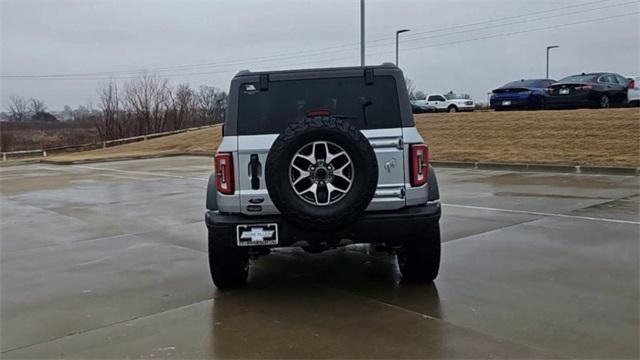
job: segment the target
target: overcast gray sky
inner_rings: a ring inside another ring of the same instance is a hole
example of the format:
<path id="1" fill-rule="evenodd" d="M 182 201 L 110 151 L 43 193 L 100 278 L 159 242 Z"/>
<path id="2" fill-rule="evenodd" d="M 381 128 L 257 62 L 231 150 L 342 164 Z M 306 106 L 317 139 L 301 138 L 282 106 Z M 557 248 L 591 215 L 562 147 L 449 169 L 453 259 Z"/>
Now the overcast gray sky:
<path id="1" fill-rule="evenodd" d="M 174 84 L 186 82 L 195 87 L 203 84 L 226 88 L 232 75 L 243 68 L 252 70 L 359 65 L 359 0 L 329 1 L 194 1 L 129 1 L 1 0 L 1 70 L 0 107 L 5 111 L 9 95 L 41 98 L 53 111 L 68 105 L 74 107 L 96 99 L 96 88 L 111 76 L 122 81 L 136 70 L 170 68 L 159 72 Z M 560 45 L 551 56 L 551 77 L 557 79 L 576 72 L 611 71 L 627 76 L 638 76 L 640 72 L 639 2 L 627 0 L 537 1 L 521 0 L 392 1 L 367 0 L 366 15 L 367 40 L 378 40 L 367 44 L 367 65 L 394 61 L 394 31 L 408 27 L 412 32 L 401 35 L 400 66 L 419 88 L 427 92 L 457 91 L 470 93 L 478 101 L 486 101 L 488 91 L 513 79 L 545 77 L 545 46 Z M 55 78 L 6 78 L 15 75 L 55 75 L 82 74 Z"/>

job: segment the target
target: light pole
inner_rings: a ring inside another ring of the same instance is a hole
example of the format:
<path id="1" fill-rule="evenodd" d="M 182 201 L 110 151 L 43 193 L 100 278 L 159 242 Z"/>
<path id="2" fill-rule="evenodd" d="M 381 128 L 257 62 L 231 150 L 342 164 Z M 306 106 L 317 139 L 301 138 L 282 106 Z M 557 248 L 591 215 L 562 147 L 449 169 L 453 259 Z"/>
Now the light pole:
<path id="1" fill-rule="evenodd" d="M 549 79 L 549 53 L 551 49 L 557 48 L 560 46 L 554 45 L 552 46 L 547 46 L 546 49 L 546 79 Z"/>
<path id="2" fill-rule="evenodd" d="M 364 67 L 365 65 L 365 0 L 360 0 L 360 15 L 361 29 L 360 28 L 361 35 L 361 66 Z"/>
<path id="3" fill-rule="evenodd" d="M 396 54 L 395 63 L 398 68 L 399 60 L 399 34 L 410 31 L 409 29 L 403 29 L 401 30 L 397 30 L 395 34 L 396 34 L 396 47 L 395 49 L 396 51 L 395 56 Z"/>

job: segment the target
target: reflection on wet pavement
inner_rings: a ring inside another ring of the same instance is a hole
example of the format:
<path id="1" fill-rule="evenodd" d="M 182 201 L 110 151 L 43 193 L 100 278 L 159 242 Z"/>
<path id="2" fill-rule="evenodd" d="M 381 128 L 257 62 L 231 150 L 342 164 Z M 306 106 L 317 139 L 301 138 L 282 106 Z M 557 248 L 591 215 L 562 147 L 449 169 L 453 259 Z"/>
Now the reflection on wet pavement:
<path id="1" fill-rule="evenodd" d="M 638 358 L 638 290 L 639 186 L 637 177 L 547 174 L 437 168 L 443 197 L 443 262 L 440 277 L 431 285 L 402 284 L 395 260 L 366 246 L 354 246 L 314 255 L 298 249 L 280 249 L 255 261 L 248 288 L 220 293 L 212 286 L 207 267 L 206 232 L 202 219 L 209 158 L 184 157 L 94 164 L 89 166 L 49 166 L 31 165 L 0 168 L 1 226 L 1 336 L 2 358 L 40 358 L 63 357 L 90 358 L 154 357 L 201 358 Z"/>

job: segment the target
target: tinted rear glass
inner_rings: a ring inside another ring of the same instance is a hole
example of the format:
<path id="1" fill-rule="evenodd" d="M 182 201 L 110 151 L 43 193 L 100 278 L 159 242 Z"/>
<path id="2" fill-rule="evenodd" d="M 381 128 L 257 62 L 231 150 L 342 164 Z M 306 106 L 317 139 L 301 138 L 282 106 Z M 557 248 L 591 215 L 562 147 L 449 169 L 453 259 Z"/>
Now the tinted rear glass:
<path id="1" fill-rule="evenodd" d="M 592 75 L 575 75 L 573 76 L 565 77 L 558 82 L 563 83 L 587 83 L 592 82 L 590 83 L 596 82 L 596 77 L 598 76 Z"/>
<path id="2" fill-rule="evenodd" d="M 366 85 L 363 77 L 280 81 L 270 81 L 268 90 L 260 91 L 259 83 L 245 83 L 240 86 L 238 106 L 238 135 L 247 135 L 280 133 L 292 122 L 306 117 L 309 112 L 328 112 L 333 116 L 344 119 L 360 129 L 368 129 L 402 127 L 395 79 L 390 76 L 376 76 L 374 84 Z"/>
<path id="3" fill-rule="evenodd" d="M 451 94 L 445 94 L 444 97 L 449 100 L 464 99 L 470 99 L 470 95 L 464 94 L 465 95 Z"/>
<path id="4" fill-rule="evenodd" d="M 522 81 L 516 81 L 510 82 L 504 85 L 503 88 L 515 88 L 522 87 L 529 88 L 527 87 L 536 88 L 543 88 L 551 84 L 553 82 L 546 80 L 526 80 Z"/>

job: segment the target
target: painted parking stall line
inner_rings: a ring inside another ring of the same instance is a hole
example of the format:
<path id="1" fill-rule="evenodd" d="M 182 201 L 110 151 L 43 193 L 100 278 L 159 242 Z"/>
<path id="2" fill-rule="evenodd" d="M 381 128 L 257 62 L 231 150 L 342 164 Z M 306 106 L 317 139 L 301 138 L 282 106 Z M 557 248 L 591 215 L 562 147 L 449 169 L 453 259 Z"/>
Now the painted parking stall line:
<path id="1" fill-rule="evenodd" d="M 557 213 L 551 213 L 541 212 L 522 210 L 504 209 L 500 208 L 484 207 L 456 204 L 443 204 L 443 206 L 458 208 L 500 212 L 515 213 L 520 214 L 553 217 L 565 218 L 582 220 L 595 221 L 615 223 L 628 224 L 640 225 L 640 221 L 621 220 L 617 219 L 603 218 L 582 216 L 572 215 Z"/>

